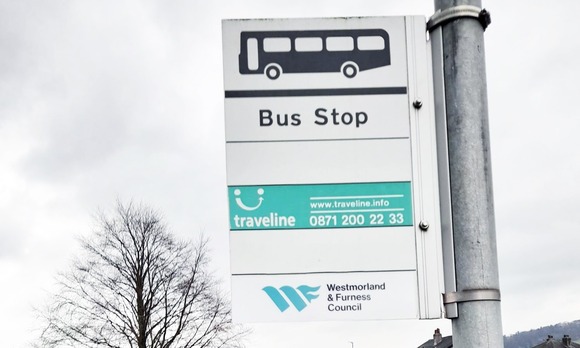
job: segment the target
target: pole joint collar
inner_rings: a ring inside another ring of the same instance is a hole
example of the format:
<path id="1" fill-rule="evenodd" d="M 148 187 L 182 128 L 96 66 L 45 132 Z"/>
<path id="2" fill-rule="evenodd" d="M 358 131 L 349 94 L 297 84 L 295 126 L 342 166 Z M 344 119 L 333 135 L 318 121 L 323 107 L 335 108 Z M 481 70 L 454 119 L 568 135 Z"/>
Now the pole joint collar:
<path id="1" fill-rule="evenodd" d="M 482 26 L 484 30 L 488 27 L 491 22 L 491 17 L 489 12 L 485 9 L 470 5 L 459 5 L 453 7 L 447 8 L 443 10 L 439 9 L 427 22 L 427 30 L 431 32 L 440 26 L 442 26 L 456 19 L 463 18 L 473 18 L 478 20 Z"/>
<path id="2" fill-rule="evenodd" d="M 482 301 L 501 301 L 501 295 L 499 289 L 475 289 L 473 290 L 468 290 L 456 292 L 444 293 L 443 296 L 443 302 L 445 305 L 450 304 L 467 302 Z"/>

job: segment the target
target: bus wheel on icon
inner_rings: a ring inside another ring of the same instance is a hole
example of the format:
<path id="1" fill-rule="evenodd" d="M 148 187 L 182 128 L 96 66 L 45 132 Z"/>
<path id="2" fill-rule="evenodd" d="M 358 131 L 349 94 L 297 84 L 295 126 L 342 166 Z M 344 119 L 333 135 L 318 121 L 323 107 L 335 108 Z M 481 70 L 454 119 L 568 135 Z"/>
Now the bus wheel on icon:
<path id="1" fill-rule="evenodd" d="M 265 69 L 265 73 L 268 78 L 272 80 L 275 80 L 281 76 L 282 72 L 282 68 L 277 64 L 269 64 Z"/>
<path id="2" fill-rule="evenodd" d="M 345 77 L 350 78 L 354 78 L 357 74 L 359 69 L 356 63 L 352 62 L 347 62 L 342 65 L 341 70 Z"/>

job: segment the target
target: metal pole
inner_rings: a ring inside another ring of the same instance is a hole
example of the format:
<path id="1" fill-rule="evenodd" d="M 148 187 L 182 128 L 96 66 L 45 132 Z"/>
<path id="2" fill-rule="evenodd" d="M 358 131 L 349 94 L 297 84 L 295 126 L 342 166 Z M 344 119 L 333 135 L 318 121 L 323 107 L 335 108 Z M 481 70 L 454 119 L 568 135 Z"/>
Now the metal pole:
<path id="1" fill-rule="evenodd" d="M 442 31 L 444 78 L 445 84 L 445 107 L 447 111 L 447 134 L 452 215 L 452 220 L 456 275 L 456 298 L 464 298 L 457 302 L 457 317 L 452 319 L 453 347 L 503 348 L 503 342 L 500 301 L 478 298 L 469 294 L 493 291 L 499 293 L 499 282 L 491 168 L 484 47 L 484 29 L 478 18 L 458 17 L 443 24 Z M 467 4 L 481 9 L 481 0 L 435 0 L 435 10 L 444 10 Z"/>

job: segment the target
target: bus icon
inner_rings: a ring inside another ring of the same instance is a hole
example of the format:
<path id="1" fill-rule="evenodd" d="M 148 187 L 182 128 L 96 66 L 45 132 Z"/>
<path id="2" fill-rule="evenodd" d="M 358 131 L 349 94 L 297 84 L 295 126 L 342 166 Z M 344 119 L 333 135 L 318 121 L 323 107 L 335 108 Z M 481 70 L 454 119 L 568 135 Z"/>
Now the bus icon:
<path id="1" fill-rule="evenodd" d="M 295 31 L 241 31 L 241 44 L 239 58 L 239 73 L 244 74 L 264 74 L 270 79 L 275 80 L 285 73 L 314 73 L 339 72 L 348 78 L 353 78 L 361 71 L 390 65 L 390 50 L 388 33 L 382 29 L 351 29 L 349 30 L 317 30 Z"/>

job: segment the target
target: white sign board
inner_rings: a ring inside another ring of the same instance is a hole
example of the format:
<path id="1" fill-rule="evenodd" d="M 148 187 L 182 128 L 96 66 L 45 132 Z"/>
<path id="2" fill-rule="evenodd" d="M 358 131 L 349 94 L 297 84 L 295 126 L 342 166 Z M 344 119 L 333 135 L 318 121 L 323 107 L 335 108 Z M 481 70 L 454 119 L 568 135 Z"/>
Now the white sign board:
<path id="1" fill-rule="evenodd" d="M 223 44 L 228 194 L 229 200 L 233 315 L 236 321 L 366 320 L 441 317 L 442 276 L 435 140 L 430 60 L 424 17 L 373 17 L 356 18 L 249 20 L 227 20 L 223 22 Z M 418 228 L 422 222 L 430 228 Z"/>

